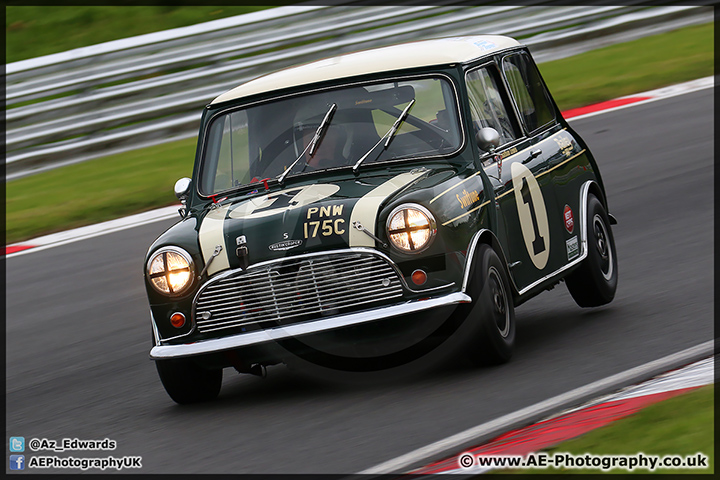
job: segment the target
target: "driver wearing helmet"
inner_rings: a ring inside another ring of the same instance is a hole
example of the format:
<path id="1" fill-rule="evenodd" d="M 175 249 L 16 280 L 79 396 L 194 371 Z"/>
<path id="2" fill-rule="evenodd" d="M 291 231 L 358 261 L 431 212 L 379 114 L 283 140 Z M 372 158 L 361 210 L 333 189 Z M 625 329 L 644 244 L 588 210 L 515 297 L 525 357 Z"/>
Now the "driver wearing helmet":
<path id="1" fill-rule="evenodd" d="M 342 154 L 343 147 L 345 142 L 344 137 L 345 137 L 343 127 L 330 125 L 326 129 L 324 134 L 319 140 L 312 158 L 308 150 L 305 154 L 305 160 L 309 168 L 318 169 L 324 169 L 341 165 L 345 163 Z M 303 131 L 303 149 L 307 147 L 314 135 L 316 129 L 307 129 Z"/>
<path id="2" fill-rule="evenodd" d="M 307 165 L 302 169 L 306 171 L 325 169 L 340 166 L 346 163 L 343 152 L 347 138 L 347 134 L 343 125 L 335 124 L 331 123 L 327 125 L 324 132 L 321 136 L 316 144 L 314 153 L 311 157 L 309 146 L 324 115 L 317 115 L 307 120 L 295 122 L 294 130 L 297 134 L 299 153 L 305 152 L 303 158 Z"/>

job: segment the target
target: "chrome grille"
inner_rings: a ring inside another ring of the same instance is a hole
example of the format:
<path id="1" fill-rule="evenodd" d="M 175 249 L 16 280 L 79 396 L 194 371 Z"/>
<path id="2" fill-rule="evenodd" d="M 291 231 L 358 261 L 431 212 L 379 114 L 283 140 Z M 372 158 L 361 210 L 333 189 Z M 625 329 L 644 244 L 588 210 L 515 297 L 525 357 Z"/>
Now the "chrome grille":
<path id="1" fill-rule="evenodd" d="M 224 329 L 239 328 L 248 330 L 289 324 L 314 318 L 333 315 L 383 304 L 403 295 L 401 282 L 393 268 L 380 256 L 363 252 L 343 253 L 283 260 L 260 268 L 234 272 L 209 283 L 196 299 L 194 317 L 199 331 L 205 333 Z"/>

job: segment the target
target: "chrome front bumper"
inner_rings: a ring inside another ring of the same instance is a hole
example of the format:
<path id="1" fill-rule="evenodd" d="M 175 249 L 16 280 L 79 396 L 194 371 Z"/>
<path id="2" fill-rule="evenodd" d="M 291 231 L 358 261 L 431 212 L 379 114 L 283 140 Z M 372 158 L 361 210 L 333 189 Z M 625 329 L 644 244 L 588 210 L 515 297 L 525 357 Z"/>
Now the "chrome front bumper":
<path id="1" fill-rule="evenodd" d="M 178 358 L 217 352 L 253 345 L 350 326 L 417 312 L 439 307 L 471 302 L 472 298 L 463 293 L 453 293 L 445 296 L 423 300 L 417 300 L 329 318 L 282 326 L 219 338 L 199 341 L 192 343 L 173 345 L 157 345 L 150 351 L 150 358 L 156 360 Z"/>

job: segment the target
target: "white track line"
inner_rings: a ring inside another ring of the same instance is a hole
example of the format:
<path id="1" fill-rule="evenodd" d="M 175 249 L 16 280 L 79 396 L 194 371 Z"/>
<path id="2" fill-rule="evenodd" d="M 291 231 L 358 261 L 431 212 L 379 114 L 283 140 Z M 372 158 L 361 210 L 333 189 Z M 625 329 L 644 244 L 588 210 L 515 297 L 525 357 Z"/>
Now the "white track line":
<path id="1" fill-rule="evenodd" d="M 642 97 L 651 97 L 644 100 L 602 110 L 572 117 L 568 120 L 569 122 L 602 114 L 608 113 L 657 101 L 714 87 L 714 77 L 710 76 L 692 81 L 646 92 L 629 95 L 615 99 L 618 100 L 627 98 Z"/>
<path id="2" fill-rule="evenodd" d="M 360 475 L 371 474 L 375 475 L 401 473 L 422 466 L 422 462 L 430 461 L 444 455 L 448 456 L 473 442 L 479 442 L 512 428 L 522 425 L 527 425 L 560 409 L 585 401 L 589 398 L 658 374 L 669 369 L 712 355 L 714 348 L 714 339 L 679 352 L 670 355 L 575 389 L 490 421 L 473 427 L 360 472 Z"/>
<path id="3" fill-rule="evenodd" d="M 33 245 L 32 248 L 12 253 L 5 257 L 8 258 L 34 252 L 45 250 L 50 248 L 116 232 L 160 221 L 167 220 L 173 217 L 179 218 L 178 210 L 182 205 L 166 207 L 150 211 L 79 228 L 47 235 L 9 246 Z"/>
<path id="4" fill-rule="evenodd" d="M 549 419 L 579 410 L 613 401 L 638 397 L 657 393 L 701 386 L 714 383 L 714 357 L 709 357 L 676 370 L 671 370 L 642 383 L 629 386 L 605 396 L 600 397 L 576 407 L 567 409 L 547 417 Z"/>
<path id="5" fill-rule="evenodd" d="M 177 210 L 181 205 L 163 208 L 101 223 L 40 237 L 8 246 L 32 246 L 32 248 L 5 255 L 9 258 L 43 250 L 53 247 L 124 230 L 138 226 L 170 219 L 177 215 Z M 634 107 L 655 101 L 714 87 L 714 77 L 710 76 L 700 79 L 642 93 L 635 94 L 619 98 L 647 97 L 651 98 L 633 103 L 576 116 L 568 119 L 569 122 L 602 114 L 613 112 L 617 110 Z"/>

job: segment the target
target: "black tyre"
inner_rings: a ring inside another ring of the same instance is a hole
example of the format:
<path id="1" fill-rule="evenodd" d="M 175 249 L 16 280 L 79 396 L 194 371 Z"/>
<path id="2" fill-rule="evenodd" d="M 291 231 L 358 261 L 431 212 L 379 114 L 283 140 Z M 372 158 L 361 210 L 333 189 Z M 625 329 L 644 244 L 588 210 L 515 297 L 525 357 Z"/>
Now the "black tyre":
<path id="1" fill-rule="evenodd" d="M 482 244 L 476 252 L 477 258 L 474 265 L 468 292 L 474 301 L 466 306 L 469 310 L 465 323 L 473 326 L 468 336 L 470 343 L 465 346 L 466 357 L 475 365 L 488 365 L 505 363 L 511 359 L 515 338 L 515 318 L 513 300 L 509 281 L 503 263 L 493 249 L 488 245 Z"/>
<path id="2" fill-rule="evenodd" d="M 603 305 L 612 301 L 615 295 L 618 277 L 617 258 L 614 240 L 607 213 L 597 197 L 590 195 L 588 199 L 587 226 L 588 255 L 579 267 L 566 278 L 566 285 L 575 302 L 581 307 L 593 307 Z"/>
<path id="3" fill-rule="evenodd" d="M 217 397 L 221 389 L 223 369 L 206 369 L 196 363 L 191 359 L 174 359 L 170 360 L 155 360 L 158 373 L 164 387 L 171 398 L 178 404 L 188 404 L 212 400 Z"/>

